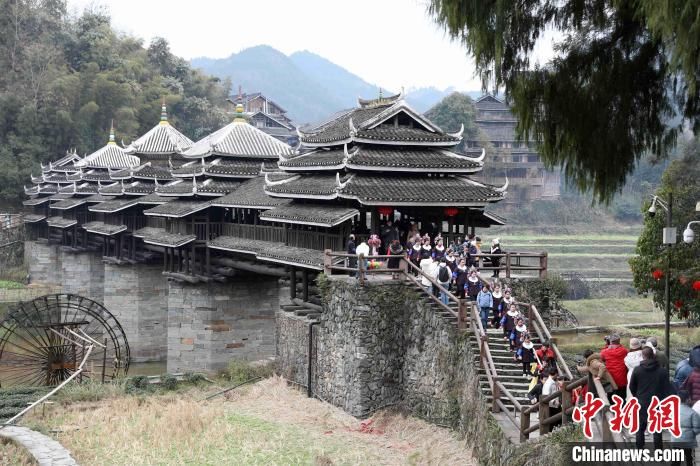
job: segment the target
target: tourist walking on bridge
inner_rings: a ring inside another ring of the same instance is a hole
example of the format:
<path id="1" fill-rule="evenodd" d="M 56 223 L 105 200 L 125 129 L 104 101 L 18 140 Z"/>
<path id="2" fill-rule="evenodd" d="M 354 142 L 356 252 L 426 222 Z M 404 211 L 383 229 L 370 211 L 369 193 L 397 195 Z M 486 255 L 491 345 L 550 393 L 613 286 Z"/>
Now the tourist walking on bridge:
<path id="1" fill-rule="evenodd" d="M 493 298 L 488 284 L 484 284 L 482 288 L 478 293 L 476 299 L 477 305 L 480 310 L 480 319 L 485 333 L 488 327 L 488 322 L 489 314 L 493 306 Z"/>
<path id="2" fill-rule="evenodd" d="M 464 299 L 466 294 L 466 284 L 468 276 L 468 270 L 466 264 L 466 260 L 463 258 L 461 258 L 458 265 L 456 269 L 453 273 L 453 277 L 455 281 L 455 285 L 458 296 L 460 299 Z"/>
<path id="3" fill-rule="evenodd" d="M 648 410 L 653 396 L 657 396 L 660 401 L 670 395 L 675 394 L 675 390 L 671 384 L 666 371 L 660 367 L 654 356 L 653 348 L 645 346 L 642 350 L 643 359 L 639 366 L 634 369 L 630 381 L 630 390 L 632 395 L 637 398 L 640 406 L 639 415 L 639 429 L 636 434 L 636 448 L 643 448 L 645 444 L 645 437 L 648 421 Z M 653 433 L 654 449 L 662 449 L 662 433 Z M 611 347 L 614 343 L 615 339 L 611 336 Z"/>
<path id="4" fill-rule="evenodd" d="M 388 254 L 393 256 L 387 260 L 387 265 L 389 269 L 398 269 L 400 266 L 401 258 L 404 254 L 404 250 L 400 243 L 398 239 L 394 239 L 391 243 L 388 249 Z M 392 278 L 398 278 L 398 273 L 392 273 Z"/>
<path id="5" fill-rule="evenodd" d="M 423 258 L 420 262 L 420 267 L 422 272 L 421 281 L 422 284 L 428 294 L 433 294 L 433 287 L 430 278 L 435 278 L 437 270 L 437 266 L 430 254 L 424 253 Z"/>
<path id="6" fill-rule="evenodd" d="M 680 388 L 687 390 L 691 399 L 693 404 L 700 401 L 700 344 L 691 350 L 690 359 L 690 364 L 693 368 L 692 372 L 688 376 Z"/>
<path id="7" fill-rule="evenodd" d="M 493 315 L 492 326 L 497 329 L 500 327 L 500 322 L 502 314 L 501 308 L 501 304 L 503 297 L 501 290 L 501 285 L 495 281 L 492 288 L 493 306 Z"/>
<path id="8" fill-rule="evenodd" d="M 629 381 L 634 369 L 639 366 L 643 359 L 642 349 L 642 345 L 641 341 L 637 338 L 631 338 L 629 344 L 630 348 L 628 353 L 625 357 L 624 360 L 627 370 L 627 377 L 628 381 L 627 392 L 627 399 L 631 399 L 631 394 L 629 385 Z"/>
<path id="9" fill-rule="evenodd" d="M 364 271 L 367 269 L 367 264 L 368 260 L 367 258 L 370 254 L 370 250 L 369 246 L 365 241 L 361 241 L 360 245 L 356 247 L 356 252 L 358 257 L 360 269 Z"/>
<path id="10" fill-rule="evenodd" d="M 694 462 L 693 458 L 694 450 L 698 446 L 697 437 L 700 433 L 700 415 L 693 410 L 689 393 L 685 390 L 680 390 L 678 393 L 680 400 L 680 407 L 679 414 L 680 420 L 681 436 L 677 438 L 671 436 L 671 440 L 675 448 L 683 448 L 685 453 L 685 466 L 693 466 Z M 681 462 L 675 462 L 674 465 L 680 466 Z"/>
<path id="11" fill-rule="evenodd" d="M 522 344 L 520 348 L 516 354 L 518 360 L 522 362 L 523 376 L 528 378 L 532 376 L 532 370 L 531 366 L 533 362 L 536 362 L 536 360 L 533 343 L 530 340 L 530 336 L 527 334 L 525 334 Z"/>
<path id="12" fill-rule="evenodd" d="M 436 279 L 437 283 L 448 291 L 452 277 L 452 273 L 446 262 L 444 256 L 439 262 L 436 273 Z M 440 289 L 440 299 L 443 304 L 447 305 L 449 301 L 447 293 Z"/>
<path id="13" fill-rule="evenodd" d="M 491 263 L 493 267 L 496 267 L 493 272 L 492 277 L 499 277 L 500 270 L 497 268 L 500 267 L 501 257 L 495 256 L 491 256 Z M 491 254 L 503 254 L 500 246 L 500 241 L 498 238 L 492 239 Z"/>
<path id="14" fill-rule="evenodd" d="M 601 360 L 606 364 L 606 368 L 613 378 L 618 387 L 611 395 L 618 394 L 622 399 L 626 399 L 627 375 L 627 368 L 624 360 L 629 351 L 620 344 L 620 335 L 614 334 L 609 337 L 610 342 L 608 346 L 601 351 Z"/>

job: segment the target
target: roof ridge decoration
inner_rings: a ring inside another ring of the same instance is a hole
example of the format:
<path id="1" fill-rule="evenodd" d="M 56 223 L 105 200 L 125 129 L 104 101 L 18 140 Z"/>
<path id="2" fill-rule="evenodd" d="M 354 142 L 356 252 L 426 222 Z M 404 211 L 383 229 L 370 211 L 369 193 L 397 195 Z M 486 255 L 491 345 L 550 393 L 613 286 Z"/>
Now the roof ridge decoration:
<path id="1" fill-rule="evenodd" d="M 462 139 L 462 135 L 464 131 L 464 125 L 462 122 L 460 128 L 457 132 L 453 133 L 451 133 L 447 132 L 448 135 L 456 138 Z"/>
<path id="2" fill-rule="evenodd" d="M 235 123 L 247 123 L 247 121 L 244 115 L 244 108 L 242 103 L 238 103 L 235 108 L 235 115 L 236 115 L 233 121 Z"/>
<path id="3" fill-rule="evenodd" d="M 397 94 L 385 97 L 383 95 L 382 89 L 380 86 L 379 90 L 379 94 L 378 98 L 374 99 L 364 99 L 358 96 L 358 104 L 360 108 L 371 108 L 388 105 L 394 104 L 397 100 L 402 100 L 404 96 L 403 90 Z"/>
<path id="4" fill-rule="evenodd" d="M 506 177 L 505 184 L 501 187 L 496 188 L 496 187 L 493 188 L 495 192 L 505 193 L 507 188 L 509 184 L 509 180 L 507 174 Z"/>
<path id="5" fill-rule="evenodd" d="M 411 117 L 428 130 L 433 132 L 444 133 L 441 129 L 414 109 L 407 103 L 403 100 L 398 100 L 392 105 L 388 107 L 383 111 L 363 122 L 359 129 L 371 129 L 379 125 L 389 118 L 397 114 L 403 110 Z"/>
<path id="6" fill-rule="evenodd" d="M 163 96 L 162 100 L 161 113 L 159 125 L 165 126 L 169 125 L 167 113 L 167 109 L 165 101 L 165 97 Z"/>
<path id="7" fill-rule="evenodd" d="M 357 130 L 353 123 L 352 117 L 350 117 L 349 120 L 349 124 L 350 132 L 349 134 L 351 139 L 357 134 Z"/>
<path id="8" fill-rule="evenodd" d="M 294 175 L 294 176 L 276 181 L 270 181 L 269 178 L 269 173 L 265 173 L 265 184 L 268 186 L 279 185 L 294 181 L 300 178 L 302 176 L 298 175 Z"/>
<path id="9" fill-rule="evenodd" d="M 344 189 L 347 184 L 355 177 L 354 173 L 352 174 L 343 182 L 340 181 L 340 173 L 336 171 L 336 192 L 340 192 L 338 191 Z"/>
<path id="10" fill-rule="evenodd" d="M 116 145 L 115 139 L 114 128 L 114 121 L 112 118 L 111 122 L 109 138 L 108 145 Z"/>

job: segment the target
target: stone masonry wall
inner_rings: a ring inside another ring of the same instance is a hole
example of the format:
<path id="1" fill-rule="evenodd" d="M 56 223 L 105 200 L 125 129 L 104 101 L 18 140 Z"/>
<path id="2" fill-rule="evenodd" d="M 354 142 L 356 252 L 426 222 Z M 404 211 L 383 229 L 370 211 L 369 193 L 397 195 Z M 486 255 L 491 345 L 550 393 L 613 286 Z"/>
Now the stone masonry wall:
<path id="1" fill-rule="evenodd" d="M 39 241 L 25 241 L 24 254 L 30 277 L 30 283 L 38 283 L 50 285 L 60 285 L 62 282 L 62 268 L 60 260 L 60 254 L 58 246 Z"/>
<path id="2" fill-rule="evenodd" d="M 364 416 L 383 406 L 399 404 L 417 416 L 438 424 L 452 426 L 464 435 L 466 445 L 481 464 L 494 465 L 508 464 L 518 449 L 507 438 L 494 418 L 489 415 L 488 405 L 479 388 L 477 369 L 473 362 L 471 346 L 467 337 L 424 305 L 410 288 L 399 284 L 367 285 L 362 289 L 356 282 L 342 279 L 327 280 L 324 306 L 319 325 L 313 329 L 317 339 L 317 372 L 311 385 L 316 395 L 356 416 Z M 298 383 L 306 385 L 306 360 L 308 349 L 308 324 L 304 325 L 300 318 L 281 311 L 278 315 L 278 334 L 277 360 L 280 373 Z M 536 461 L 527 464 L 540 464 Z"/>
<path id="3" fill-rule="evenodd" d="M 102 303 L 104 299 L 104 274 L 105 268 L 101 257 L 96 254 L 88 252 L 77 253 L 58 250 L 60 251 L 61 281 L 64 293 L 71 293 L 83 296 L 98 302 Z"/>
<path id="4" fill-rule="evenodd" d="M 168 293 L 168 372 L 195 371 L 215 371 L 224 369 L 232 359 L 253 361 L 275 356 L 275 314 L 280 305 L 279 283 L 277 278 L 262 276 L 240 277 L 226 284 L 212 282 L 195 286 L 170 281 Z"/>
<path id="5" fill-rule="evenodd" d="M 121 266 L 105 263 L 104 276 L 104 306 L 113 313 L 124 329 L 131 348 L 131 357 L 133 362 L 156 361 L 165 361 L 167 357 L 167 298 L 168 286 L 160 266 L 146 265 L 135 265 Z"/>

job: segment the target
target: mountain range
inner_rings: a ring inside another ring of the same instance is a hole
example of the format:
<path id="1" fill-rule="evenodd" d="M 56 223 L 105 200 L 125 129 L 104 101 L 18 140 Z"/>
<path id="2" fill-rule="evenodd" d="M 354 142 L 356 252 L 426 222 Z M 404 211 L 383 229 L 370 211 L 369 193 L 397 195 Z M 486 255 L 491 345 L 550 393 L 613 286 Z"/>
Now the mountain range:
<path id="1" fill-rule="evenodd" d="M 237 93 L 240 86 L 244 93 L 261 92 L 287 110 L 289 116 L 300 126 L 322 120 L 340 110 L 356 106 L 358 97 L 370 98 L 378 95 L 381 85 L 369 83 L 353 73 L 323 57 L 308 51 L 300 51 L 287 55 L 267 45 L 261 45 L 245 49 L 226 58 L 216 59 L 204 57 L 196 58 L 191 61 L 193 67 L 202 69 L 206 73 L 222 78 L 229 78 L 232 83 L 232 92 Z M 406 101 L 418 111 L 424 112 L 455 90 L 451 88 L 442 90 L 432 87 L 409 90 L 406 94 Z M 385 96 L 396 92 L 382 87 Z"/>

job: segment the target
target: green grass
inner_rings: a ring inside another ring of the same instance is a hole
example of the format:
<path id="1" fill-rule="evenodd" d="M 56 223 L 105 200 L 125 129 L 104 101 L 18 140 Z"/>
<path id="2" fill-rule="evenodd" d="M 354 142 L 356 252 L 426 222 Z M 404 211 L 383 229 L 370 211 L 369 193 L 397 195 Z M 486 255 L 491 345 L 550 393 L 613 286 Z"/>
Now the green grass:
<path id="1" fill-rule="evenodd" d="M 623 324 L 662 322 L 664 318 L 664 313 L 654 307 L 652 299 L 638 296 L 626 298 L 609 298 L 563 301 L 563 306 L 574 314 L 578 318 L 580 326 L 611 326 Z"/>
<path id="2" fill-rule="evenodd" d="M 0 280 L 0 289 L 20 289 L 26 287 L 23 284 L 15 281 L 5 280 Z"/>
<path id="3" fill-rule="evenodd" d="M 557 234 L 553 235 L 523 234 L 509 235 L 511 234 L 504 234 L 500 236 L 502 244 L 507 245 L 508 241 L 514 242 L 533 241 L 545 242 L 550 241 L 583 242 L 591 242 L 595 243 L 608 242 L 629 242 L 636 243 L 638 236 L 625 234 L 583 234 L 561 235 Z M 485 237 L 490 238 L 495 235 L 489 234 Z"/>

